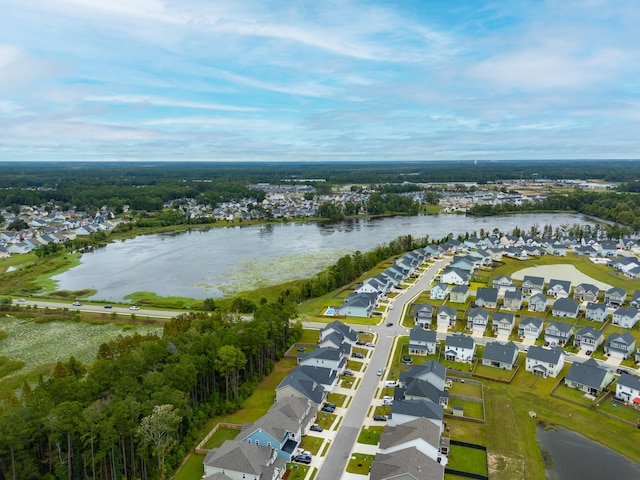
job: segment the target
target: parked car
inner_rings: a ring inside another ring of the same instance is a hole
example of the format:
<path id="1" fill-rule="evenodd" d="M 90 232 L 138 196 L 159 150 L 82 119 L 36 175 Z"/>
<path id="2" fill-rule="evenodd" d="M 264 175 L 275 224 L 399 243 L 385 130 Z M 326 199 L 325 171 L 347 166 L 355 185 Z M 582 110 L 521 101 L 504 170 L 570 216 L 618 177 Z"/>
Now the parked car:
<path id="1" fill-rule="evenodd" d="M 387 419 L 388 418 L 384 415 L 375 415 L 373 418 L 374 421 L 386 421 Z"/>
<path id="2" fill-rule="evenodd" d="M 354 358 L 363 359 L 365 358 L 363 354 L 358 352 L 355 352 L 350 355 Z"/>
<path id="3" fill-rule="evenodd" d="M 73 302 L 72 306 L 82 306 L 82 303 L 78 301 L 74 302 Z"/>
<path id="4" fill-rule="evenodd" d="M 593 353 L 592 350 L 587 350 L 585 353 L 586 356 L 589 356 Z"/>
<path id="5" fill-rule="evenodd" d="M 312 459 L 311 456 L 301 455 L 297 455 L 293 457 L 293 461 L 306 464 L 310 464 Z"/>
<path id="6" fill-rule="evenodd" d="M 325 406 L 320 410 L 327 413 L 333 413 L 335 411 L 335 407 L 329 406 Z"/>
<path id="7" fill-rule="evenodd" d="M 360 345 L 362 346 L 366 345 L 366 342 L 359 340 L 357 342 L 356 340 L 356 345 Z"/>
<path id="8" fill-rule="evenodd" d="M 352 370 L 348 369 L 345 369 L 343 373 L 346 376 L 354 376 L 355 374 Z"/>
<path id="9" fill-rule="evenodd" d="M 382 316 L 382 312 L 375 311 L 371 313 L 373 314 L 371 315 L 376 316 Z"/>
<path id="10" fill-rule="evenodd" d="M 368 347 L 374 348 L 375 347 L 375 343 L 371 342 L 367 342 L 366 345 Z"/>
<path id="11" fill-rule="evenodd" d="M 322 432 L 323 430 L 323 428 L 321 426 L 317 425 L 312 425 L 310 428 L 311 431 L 318 432 Z"/>

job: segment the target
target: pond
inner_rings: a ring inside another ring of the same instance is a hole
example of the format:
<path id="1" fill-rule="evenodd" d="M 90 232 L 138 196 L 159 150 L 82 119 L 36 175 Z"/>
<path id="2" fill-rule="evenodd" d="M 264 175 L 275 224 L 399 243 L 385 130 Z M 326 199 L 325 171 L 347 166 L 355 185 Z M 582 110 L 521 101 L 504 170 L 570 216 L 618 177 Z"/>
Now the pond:
<path id="1" fill-rule="evenodd" d="M 572 480 L 576 479 L 585 480 L 620 479 L 627 479 L 640 478 L 640 464 L 635 462 L 608 448 L 573 431 L 560 427 L 554 427 L 558 430 L 537 427 L 537 438 L 541 448 L 550 452 L 553 457 L 554 463 L 552 468 L 546 470 L 547 480 Z M 632 428 L 621 425 L 621 429 L 626 428 Z"/>
<path id="2" fill-rule="evenodd" d="M 467 232 L 492 231 L 496 228 L 505 233 L 511 232 L 515 226 L 526 232 L 535 224 L 541 228 L 546 224 L 555 226 L 594 222 L 581 215 L 573 214 L 524 214 L 479 218 L 460 215 L 447 215 L 358 219 L 334 223 L 310 222 L 297 222 L 239 227 L 200 229 L 178 234 L 154 234 L 112 243 L 101 249 L 83 255 L 80 265 L 54 278 L 60 290 L 96 289 L 97 293 L 93 298 L 121 302 L 126 295 L 140 291 L 153 292 L 161 296 L 181 296 L 199 299 L 210 297 L 216 298 L 242 291 L 311 277 L 343 256 L 358 251 L 367 251 L 403 235 L 439 240 L 450 233 L 456 236 Z"/>

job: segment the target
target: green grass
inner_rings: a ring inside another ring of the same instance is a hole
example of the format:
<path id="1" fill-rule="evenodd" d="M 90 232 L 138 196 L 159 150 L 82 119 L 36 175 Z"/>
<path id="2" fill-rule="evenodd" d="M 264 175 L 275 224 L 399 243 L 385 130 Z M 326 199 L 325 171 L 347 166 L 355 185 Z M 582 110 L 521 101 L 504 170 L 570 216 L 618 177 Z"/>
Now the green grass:
<path id="1" fill-rule="evenodd" d="M 319 425 L 324 429 L 329 430 L 335 421 L 338 415 L 334 414 L 325 412 L 318 412 L 317 417 L 315 423 Z"/>
<path id="2" fill-rule="evenodd" d="M 286 469 L 291 472 L 288 477 L 288 479 L 293 480 L 304 480 L 308 472 L 311 467 L 307 465 L 295 463 L 289 463 L 286 465 Z M 192 479 L 195 480 L 197 479 Z"/>
<path id="3" fill-rule="evenodd" d="M 203 448 L 207 449 L 211 449 L 216 448 L 222 445 L 225 440 L 234 440 L 240 432 L 240 430 L 231 429 L 225 428 L 219 428 L 209 440 L 204 444 Z"/>
<path id="4" fill-rule="evenodd" d="M 347 395 L 343 394 L 333 393 L 329 393 L 327 396 L 327 401 L 330 402 L 334 403 L 339 407 L 343 407 L 344 403 L 347 398 Z"/>
<path id="5" fill-rule="evenodd" d="M 299 447 L 309 451 L 314 455 L 317 455 L 321 448 L 324 441 L 324 439 L 310 435 L 305 435 L 307 436 L 302 437 L 302 441 Z"/>
<path id="6" fill-rule="evenodd" d="M 482 365 L 480 361 L 478 361 L 474 370 L 474 375 L 478 375 L 483 377 L 501 380 L 508 381 L 514 374 L 514 370 L 505 370 L 500 368 Z"/>
<path id="7" fill-rule="evenodd" d="M 568 399 L 581 404 L 587 407 L 591 407 L 595 404 L 595 400 L 592 400 L 586 397 L 584 392 L 576 388 L 573 388 L 566 386 L 563 381 L 554 392 L 554 394 L 562 398 Z M 600 398 L 603 395 L 599 395 Z"/>
<path id="8" fill-rule="evenodd" d="M 477 449 L 455 445 L 451 445 L 450 450 L 449 463 L 446 467 L 456 470 L 482 475 L 488 475 L 487 455 L 484 450 Z"/>
<path id="9" fill-rule="evenodd" d="M 363 475 L 368 475 L 370 468 L 371 464 L 375 457 L 374 455 L 365 454 L 357 453 L 353 453 L 350 458 L 346 468 L 346 472 L 351 473 Z"/>
<path id="10" fill-rule="evenodd" d="M 353 372 L 358 372 L 362 371 L 364 364 L 363 362 L 352 360 L 348 360 L 346 366 L 346 368 L 355 371 Z"/>
<path id="11" fill-rule="evenodd" d="M 463 383 L 459 382 L 453 382 L 451 388 L 448 389 L 450 394 L 467 396 L 471 397 L 482 398 L 482 385 L 468 382 Z"/>
<path id="12" fill-rule="evenodd" d="M 185 462 L 175 474 L 174 476 L 174 480 L 197 480 L 201 479 L 204 472 L 203 462 L 205 458 L 205 455 L 200 455 L 192 453 Z"/>
<path id="13" fill-rule="evenodd" d="M 454 407 L 462 407 L 464 417 L 475 418 L 473 419 L 484 420 L 484 414 L 483 410 L 482 403 L 481 403 L 449 398 L 449 407 L 446 413 L 452 413 Z"/>
<path id="14" fill-rule="evenodd" d="M 362 428 L 358 437 L 357 442 L 359 443 L 372 445 L 376 445 L 380 442 L 380 437 L 384 429 L 384 426 L 367 426 Z"/>

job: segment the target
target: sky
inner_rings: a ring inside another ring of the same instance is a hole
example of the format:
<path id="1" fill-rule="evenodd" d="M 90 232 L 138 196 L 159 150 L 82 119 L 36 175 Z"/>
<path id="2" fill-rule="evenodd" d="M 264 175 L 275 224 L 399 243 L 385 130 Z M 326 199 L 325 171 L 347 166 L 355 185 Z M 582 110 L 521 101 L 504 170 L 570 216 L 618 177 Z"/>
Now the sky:
<path id="1" fill-rule="evenodd" d="M 560 159 L 640 159 L 640 3 L 636 0 L 49 0 L 0 0 L 0 161 L 92 161 L 96 160 L 159 161 L 343 161 Z"/>

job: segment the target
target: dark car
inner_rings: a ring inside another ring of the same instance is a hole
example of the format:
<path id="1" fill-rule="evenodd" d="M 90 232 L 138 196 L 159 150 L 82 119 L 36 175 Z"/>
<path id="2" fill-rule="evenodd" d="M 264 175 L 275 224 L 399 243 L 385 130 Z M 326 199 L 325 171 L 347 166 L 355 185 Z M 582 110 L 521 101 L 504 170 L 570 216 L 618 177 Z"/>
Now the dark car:
<path id="1" fill-rule="evenodd" d="M 375 415 L 373 418 L 374 421 L 386 421 L 387 419 L 388 418 L 384 415 Z"/>
<path id="2" fill-rule="evenodd" d="M 310 464 L 312 459 L 311 456 L 303 455 L 297 455 L 292 459 L 296 462 L 307 464 Z"/>
<path id="3" fill-rule="evenodd" d="M 346 376 L 354 376 L 355 374 L 352 370 L 348 369 L 345 369 L 343 373 Z"/>
<path id="4" fill-rule="evenodd" d="M 587 350 L 585 353 L 586 356 L 589 356 L 593 353 L 592 350 Z"/>
<path id="5" fill-rule="evenodd" d="M 356 340 L 356 345 L 366 345 L 366 342 L 359 340 L 357 342 Z"/>
<path id="6" fill-rule="evenodd" d="M 393 323 L 389 322 L 391 323 L 387 323 L 386 326 L 388 327 L 392 327 L 393 325 Z"/>
<path id="7" fill-rule="evenodd" d="M 326 405 L 320 410 L 327 413 L 333 413 L 335 411 L 335 407 Z"/>
<path id="8" fill-rule="evenodd" d="M 105 305 L 104 308 L 107 309 L 111 309 L 112 307 L 112 305 L 108 304 L 109 305 Z"/>
<path id="9" fill-rule="evenodd" d="M 323 430 L 323 428 L 321 426 L 317 425 L 312 425 L 310 428 L 311 431 L 318 432 L 322 432 Z"/>
<path id="10" fill-rule="evenodd" d="M 373 314 L 371 315 L 376 316 L 382 316 L 382 312 L 379 312 L 375 311 L 371 313 Z"/>
<path id="11" fill-rule="evenodd" d="M 351 356 L 354 358 L 363 359 L 365 358 L 363 354 L 358 352 L 353 352 Z"/>

